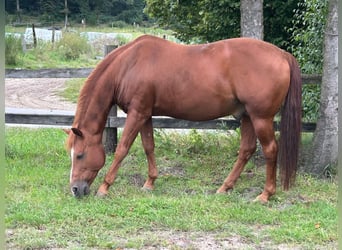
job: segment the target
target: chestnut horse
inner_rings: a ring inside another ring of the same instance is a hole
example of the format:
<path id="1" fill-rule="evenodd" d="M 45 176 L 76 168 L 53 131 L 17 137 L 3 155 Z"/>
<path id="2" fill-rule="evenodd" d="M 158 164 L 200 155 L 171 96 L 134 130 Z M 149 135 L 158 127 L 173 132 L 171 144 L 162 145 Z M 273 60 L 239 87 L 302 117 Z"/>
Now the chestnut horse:
<path id="1" fill-rule="evenodd" d="M 127 115 L 122 137 L 117 146 L 114 159 L 108 172 L 98 190 L 97 195 L 104 196 L 114 181 L 121 163 L 139 132 L 148 162 L 148 177 L 144 185 L 145 189 L 153 189 L 158 174 L 155 161 L 152 116 L 168 116 L 184 120 L 203 121 L 231 115 L 241 120 L 241 142 L 238 158 L 231 172 L 217 192 L 221 193 L 233 188 L 245 165 L 255 151 L 257 138 L 260 141 L 266 162 L 266 181 L 263 192 L 256 199 L 266 203 L 276 190 L 276 180 L 278 147 L 273 126 L 274 117 L 281 108 L 282 118 L 280 128 L 279 159 L 281 181 L 284 189 L 288 189 L 293 182 L 296 174 L 301 125 L 301 76 L 298 64 L 293 56 L 271 44 L 258 40 L 246 38 L 235 38 L 202 45 L 181 45 L 155 37 L 146 35 L 138 38 L 130 43 L 115 50 L 102 60 L 90 75 L 80 93 L 76 113 L 72 127 L 68 132 L 67 146 L 71 155 L 71 164 L 70 183 L 73 196 L 80 197 L 89 193 L 89 188 L 105 162 L 105 154 L 102 143 L 102 135 L 108 114 L 113 104 L 117 104 Z"/>

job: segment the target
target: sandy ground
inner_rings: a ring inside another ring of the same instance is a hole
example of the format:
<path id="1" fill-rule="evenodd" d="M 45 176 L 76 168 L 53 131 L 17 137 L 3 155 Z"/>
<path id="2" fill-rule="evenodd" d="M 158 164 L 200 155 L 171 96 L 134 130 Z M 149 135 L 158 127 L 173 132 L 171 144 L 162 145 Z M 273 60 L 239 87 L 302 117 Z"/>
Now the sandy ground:
<path id="1" fill-rule="evenodd" d="M 5 108 L 22 108 L 39 109 L 62 110 L 75 110 L 76 104 L 64 100 L 57 94 L 62 90 L 63 90 L 66 79 L 60 78 L 32 78 L 28 79 L 16 78 L 9 79 L 5 79 Z"/>

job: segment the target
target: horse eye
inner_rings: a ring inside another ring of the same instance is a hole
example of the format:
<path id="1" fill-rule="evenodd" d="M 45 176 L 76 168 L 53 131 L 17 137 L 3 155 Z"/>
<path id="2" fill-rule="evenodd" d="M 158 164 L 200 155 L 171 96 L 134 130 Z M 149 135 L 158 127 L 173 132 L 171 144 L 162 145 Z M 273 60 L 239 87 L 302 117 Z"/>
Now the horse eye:
<path id="1" fill-rule="evenodd" d="M 76 158 L 79 160 L 83 158 L 84 157 L 84 153 L 79 153 L 81 154 L 77 154 Z"/>

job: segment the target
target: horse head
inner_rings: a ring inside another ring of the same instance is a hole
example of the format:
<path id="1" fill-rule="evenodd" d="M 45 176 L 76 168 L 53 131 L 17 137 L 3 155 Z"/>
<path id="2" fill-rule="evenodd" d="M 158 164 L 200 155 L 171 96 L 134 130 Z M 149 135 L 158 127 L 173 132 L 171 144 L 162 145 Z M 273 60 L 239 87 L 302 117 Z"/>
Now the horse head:
<path id="1" fill-rule="evenodd" d="M 78 198 L 90 193 L 90 186 L 96 177 L 99 171 L 103 166 L 105 162 L 105 152 L 101 140 L 93 140 L 91 136 L 84 133 L 78 128 L 73 128 L 70 130 L 63 130 L 68 134 L 67 143 L 67 147 L 70 153 L 71 161 L 70 184 L 71 191 L 74 196 Z"/>

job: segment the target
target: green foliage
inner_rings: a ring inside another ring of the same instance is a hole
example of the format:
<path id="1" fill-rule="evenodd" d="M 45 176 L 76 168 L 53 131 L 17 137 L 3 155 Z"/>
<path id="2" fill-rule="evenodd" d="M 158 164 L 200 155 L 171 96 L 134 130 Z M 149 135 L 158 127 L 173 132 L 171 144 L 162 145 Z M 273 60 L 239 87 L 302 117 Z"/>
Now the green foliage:
<path id="1" fill-rule="evenodd" d="M 74 60 L 79 58 L 82 54 L 87 54 L 90 50 L 90 45 L 88 44 L 86 39 L 82 37 L 78 34 L 72 33 L 64 33 L 62 38 L 57 44 L 58 50 L 62 57 L 67 60 Z"/>
<path id="2" fill-rule="evenodd" d="M 77 68 L 84 67 L 94 67 L 99 60 L 94 58 L 92 50 L 86 45 L 89 49 L 85 52 L 83 48 L 82 54 L 76 47 L 75 51 L 71 51 L 72 47 L 67 44 L 62 46 L 58 43 L 53 44 L 49 42 L 38 41 L 37 47 L 26 50 L 24 54 L 21 51 L 21 46 L 19 43 L 20 50 L 16 50 L 18 54 L 17 61 L 15 65 L 11 65 L 6 59 L 6 68 L 20 67 L 28 69 L 47 68 L 66 68 L 73 67 Z M 79 46 L 75 43 L 71 42 L 72 46 Z M 78 55 L 74 52 L 76 52 L 80 55 L 77 57 L 72 55 Z M 10 50 L 7 50 L 8 53 Z M 80 45 L 83 46 L 84 44 Z"/>
<path id="3" fill-rule="evenodd" d="M 98 25 L 104 23 L 121 20 L 129 24 L 137 23 L 142 24 L 147 22 L 148 20 L 147 16 L 143 13 L 144 4 L 144 0 L 131 0 L 127 1 L 119 0 L 99 0 L 95 1 L 91 0 L 68 0 L 67 2 L 68 8 L 69 24 L 75 23 L 80 24 L 82 19 L 85 19 L 87 25 Z M 64 19 L 64 10 L 65 8 L 64 1 L 44 0 L 33 1 L 27 0 L 20 0 L 20 7 L 23 15 L 28 13 L 32 16 L 35 16 L 37 21 L 47 23 L 47 25 L 55 25 L 58 23 L 63 23 Z M 15 18 L 16 14 L 16 1 L 6 1 L 5 9 L 7 13 Z M 31 23 L 33 18 L 26 20 Z"/>
<path id="4" fill-rule="evenodd" d="M 119 28 L 121 29 L 126 27 L 128 26 L 126 22 L 120 20 L 118 21 L 114 21 L 109 24 L 110 27 L 114 27 Z"/>
<path id="5" fill-rule="evenodd" d="M 38 1 L 37 1 L 40 7 L 39 9 L 40 9 L 41 14 L 39 17 L 40 21 L 49 22 L 55 22 L 58 20 L 63 20 L 64 16 L 64 12 L 63 14 L 62 11 L 64 8 L 64 1 L 46 0 L 40 0 Z M 60 10 L 61 11 L 56 11 L 56 10 Z"/>
<path id="6" fill-rule="evenodd" d="M 16 37 L 12 35 L 6 35 L 5 38 L 5 61 L 6 65 L 11 65 L 15 66 L 18 65 L 20 58 L 22 55 L 21 39 Z"/>
<path id="7" fill-rule="evenodd" d="M 324 32 L 327 14 L 327 7 L 328 0 L 305 0 L 299 3 L 297 8 L 294 13 L 293 27 L 288 30 L 292 33 L 292 40 L 289 49 L 295 56 L 300 64 L 302 73 L 321 73 L 323 66 L 323 48 Z M 320 94 L 321 85 L 308 85 L 303 87 L 303 120 L 305 121 L 316 122 L 319 114 Z"/>
<path id="8" fill-rule="evenodd" d="M 226 38 L 239 36 L 240 13 L 239 6 L 239 1 L 235 0 L 222 0 L 213 2 L 209 0 L 193 1 L 178 1 L 168 0 L 164 1 L 158 0 L 147 0 L 145 11 L 161 25 L 169 28 L 175 31 L 177 38 L 187 42 L 210 42 Z"/>
<path id="9" fill-rule="evenodd" d="M 230 146 L 229 135 L 225 132 L 199 132 L 194 130 L 187 135 L 160 130 L 156 133 L 156 159 L 160 173 L 154 192 L 145 192 L 141 190 L 141 185 L 147 174 L 147 165 L 144 151 L 138 138 L 124 161 L 108 197 L 104 199 L 97 198 L 92 195 L 78 200 L 71 196 L 69 186 L 70 159 L 63 146 L 66 135 L 61 129 L 42 129 L 6 128 L 6 182 L 5 197 L 6 207 L 5 220 L 7 232 L 7 249 L 104 249 L 131 248 L 140 249 L 157 248 L 178 249 L 175 243 L 177 236 L 197 234 L 204 239 L 211 235 L 213 239 L 229 241 L 233 239 L 236 244 L 245 244 L 240 248 L 271 249 L 275 248 L 322 249 L 336 249 L 337 233 L 337 184 L 334 180 L 330 181 L 319 180 L 304 174 L 299 174 L 294 188 L 287 192 L 278 189 L 276 195 L 265 205 L 251 202 L 262 189 L 265 179 L 265 170 L 255 166 L 247 172 L 243 172 L 234 190 L 228 195 L 215 195 L 214 191 L 222 182 L 227 175 L 236 157 L 228 153 Z M 114 157 L 108 156 L 106 164 L 92 186 L 93 192 L 99 186 Z M 194 143 L 200 142 L 204 151 L 193 152 L 188 150 Z M 231 139 L 236 141 L 239 131 Z M 197 248 L 190 243 L 188 249 Z"/>
<path id="10" fill-rule="evenodd" d="M 146 5 L 145 12 L 157 21 L 159 25 L 170 28 L 175 31 L 178 38 L 186 42 L 209 42 L 229 38 L 240 37 L 240 1 L 236 0 L 227 0 L 213 1 L 209 0 L 191 1 L 155 0 L 147 0 Z M 286 28 L 292 27 L 293 11 L 300 0 L 280 1 L 264 0 L 264 28 L 265 40 L 285 49 L 290 42 L 290 34 Z"/>
<path id="11" fill-rule="evenodd" d="M 272 43 L 283 49 L 287 49 L 291 41 L 291 34 L 288 29 L 293 26 L 292 21 L 293 21 L 294 11 L 297 7 L 298 3 L 303 0 L 290 0 L 284 1 L 264 0 L 264 8 L 263 12 L 264 18 L 264 40 Z"/>
<path id="12" fill-rule="evenodd" d="M 303 85 L 302 92 L 302 104 L 303 102 L 302 113 L 303 121 L 306 122 L 316 122 L 318 119 L 320 104 L 320 94 L 321 86 L 318 84 L 312 84 L 308 85 Z"/>
<path id="13" fill-rule="evenodd" d="M 147 17 L 143 12 L 143 11 L 145 4 L 144 0 L 131 0 L 129 1 L 114 1 L 113 4 L 115 9 L 119 10 L 119 7 L 121 7 L 121 11 L 117 13 L 117 14 L 114 19 L 116 21 L 122 21 L 128 24 L 132 24 L 134 23 L 138 24 L 142 24 L 146 23 L 147 19 Z"/>
<path id="14" fill-rule="evenodd" d="M 293 27 L 288 30 L 293 34 L 292 39 L 292 43 L 290 48 L 299 62 L 303 73 L 321 73 L 323 65 L 323 46 L 324 32 L 328 8 L 327 4 L 329 0 L 304 0 L 304 2 L 299 3 L 293 19 Z"/>

